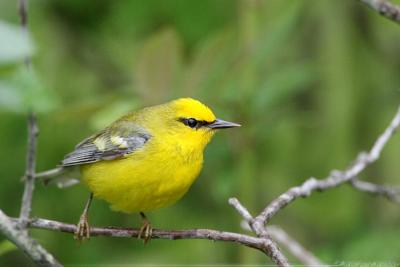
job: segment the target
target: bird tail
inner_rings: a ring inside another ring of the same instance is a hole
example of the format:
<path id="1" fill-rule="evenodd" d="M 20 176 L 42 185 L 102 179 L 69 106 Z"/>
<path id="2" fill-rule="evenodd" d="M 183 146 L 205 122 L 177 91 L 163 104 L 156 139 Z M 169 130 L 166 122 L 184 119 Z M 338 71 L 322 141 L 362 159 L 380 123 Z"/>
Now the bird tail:
<path id="1" fill-rule="evenodd" d="M 77 172 L 77 168 L 73 168 L 57 167 L 57 168 L 38 173 L 35 176 L 36 179 L 40 180 L 46 185 L 55 185 L 59 188 L 67 188 L 77 184 L 81 181 L 78 179 L 74 177 L 79 177 L 79 173 Z"/>

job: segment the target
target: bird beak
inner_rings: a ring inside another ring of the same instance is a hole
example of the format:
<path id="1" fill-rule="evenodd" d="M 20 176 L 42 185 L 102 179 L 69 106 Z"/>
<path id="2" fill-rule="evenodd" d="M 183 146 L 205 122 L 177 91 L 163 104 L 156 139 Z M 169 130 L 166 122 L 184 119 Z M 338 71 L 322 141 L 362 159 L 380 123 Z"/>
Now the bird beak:
<path id="1" fill-rule="evenodd" d="M 231 122 L 222 120 L 221 119 L 217 119 L 212 123 L 206 126 L 212 129 L 223 129 L 228 128 L 239 127 L 242 125 L 235 123 Z"/>

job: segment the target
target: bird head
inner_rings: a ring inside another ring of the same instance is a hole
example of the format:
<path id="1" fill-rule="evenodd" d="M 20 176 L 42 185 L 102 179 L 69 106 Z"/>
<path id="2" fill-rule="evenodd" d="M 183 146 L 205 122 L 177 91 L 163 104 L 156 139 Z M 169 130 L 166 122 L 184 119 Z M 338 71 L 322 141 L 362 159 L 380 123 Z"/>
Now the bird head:
<path id="1" fill-rule="evenodd" d="M 157 117 L 163 120 L 158 123 L 163 124 L 163 134 L 170 136 L 169 140 L 174 140 L 181 145 L 195 149 L 203 150 L 217 130 L 242 126 L 239 124 L 216 118 L 212 110 L 199 101 L 191 98 L 181 98 L 159 106 L 158 107 L 156 112 L 161 113 Z"/>

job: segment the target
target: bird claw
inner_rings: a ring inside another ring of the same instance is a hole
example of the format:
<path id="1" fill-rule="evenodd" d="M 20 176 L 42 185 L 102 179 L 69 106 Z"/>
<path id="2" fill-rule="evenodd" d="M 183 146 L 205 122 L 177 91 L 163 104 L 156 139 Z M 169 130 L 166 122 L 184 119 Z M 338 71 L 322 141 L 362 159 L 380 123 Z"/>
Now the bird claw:
<path id="1" fill-rule="evenodd" d="M 88 218 L 87 214 L 82 214 L 76 228 L 76 230 L 74 234 L 74 239 L 80 242 L 84 241 L 85 240 L 89 240 L 90 236 L 90 226 L 88 222 Z"/>
<path id="2" fill-rule="evenodd" d="M 145 245 L 151 240 L 153 229 L 150 223 L 146 218 L 144 221 L 143 219 L 143 224 L 141 228 L 140 229 L 138 236 L 138 239 L 143 239 Z"/>

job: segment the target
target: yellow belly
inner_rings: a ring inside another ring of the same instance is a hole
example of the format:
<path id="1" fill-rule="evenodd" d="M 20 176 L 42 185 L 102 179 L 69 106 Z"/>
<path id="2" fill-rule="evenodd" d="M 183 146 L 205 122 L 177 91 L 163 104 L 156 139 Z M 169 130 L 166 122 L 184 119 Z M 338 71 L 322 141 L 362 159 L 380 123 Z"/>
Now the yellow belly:
<path id="1" fill-rule="evenodd" d="M 169 205 L 173 204 L 185 194 L 196 178 L 201 170 L 203 158 L 202 153 L 182 156 L 181 151 L 159 150 L 152 149 L 158 147 L 151 144 L 146 144 L 145 148 L 120 159 L 99 162 L 81 166 L 82 178 L 96 197 L 104 200 L 111 204 L 111 209 L 128 213 L 144 211 L 149 211 Z"/>

